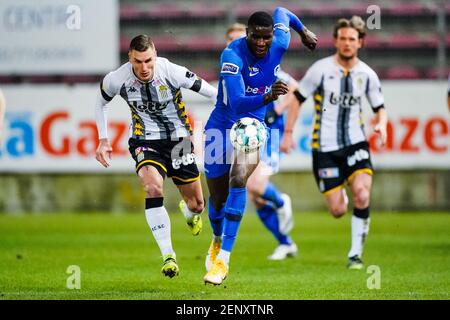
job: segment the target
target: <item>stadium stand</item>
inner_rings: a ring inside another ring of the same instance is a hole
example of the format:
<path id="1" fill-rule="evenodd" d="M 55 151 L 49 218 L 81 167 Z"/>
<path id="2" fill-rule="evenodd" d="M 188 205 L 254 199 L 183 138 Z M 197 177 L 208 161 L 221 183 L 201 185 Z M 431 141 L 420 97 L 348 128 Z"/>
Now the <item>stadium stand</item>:
<path id="1" fill-rule="evenodd" d="M 344 0 L 337 2 L 307 0 L 300 3 L 292 1 L 242 1 L 230 0 L 208 1 L 180 0 L 168 2 L 164 1 L 120 0 L 120 50 L 121 62 L 126 61 L 129 42 L 132 37 L 139 33 L 146 33 L 152 36 L 158 49 L 158 54 L 190 68 L 209 80 L 215 80 L 217 76 L 219 55 L 224 46 L 224 32 L 229 24 L 236 21 L 245 23 L 250 13 L 259 10 L 272 11 L 275 6 L 284 6 L 299 15 L 302 19 L 319 37 L 318 51 L 312 54 L 307 53 L 296 36 L 292 38 L 291 49 L 284 60 L 285 68 L 300 76 L 313 61 L 332 52 L 333 48 L 332 27 L 337 18 L 358 15 L 368 19 L 367 9 L 373 1 Z M 441 64 L 446 61 L 446 50 L 450 45 L 449 19 L 450 15 L 450 2 L 439 0 L 432 1 L 418 0 L 407 1 L 403 0 L 382 0 L 377 2 L 381 9 L 381 30 L 369 30 L 365 43 L 366 50 L 362 50 L 362 58 L 375 68 L 384 79 L 434 79 L 445 77 L 449 73 L 438 71 L 447 68 Z M 85 82 L 96 82 L 100 75 L 66 76 L 62 75 L 34 76 L 21 77 L 3 74 L 0 78 L 0 83 L 43 82 L 63 81 L 68 83 Z M 447 23 L 446 29 L 438 32 L 438 14 L 443 15 Z M 439 54 L 444 54 L 444 59 L 439 59 Z"/>

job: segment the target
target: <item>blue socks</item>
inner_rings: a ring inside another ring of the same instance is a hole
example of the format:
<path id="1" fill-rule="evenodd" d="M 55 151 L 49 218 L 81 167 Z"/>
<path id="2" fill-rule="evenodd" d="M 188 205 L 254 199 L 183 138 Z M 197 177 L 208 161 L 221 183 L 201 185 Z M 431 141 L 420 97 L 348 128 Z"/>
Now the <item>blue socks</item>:
<path id="1" fill-rule="evenodd" d="M 208 204 L 208 212 L 210 224 L 212 228 L 214 236 L 221 237 L 223 233 L 224 219 L 225 215 L 223 207 L 220 211 L 218 211 L 213 207 L 211 199 L 209 199 Z"/>
<path id="2" fill-rule="evenodd" d="M 279 230 L 279 223 L 277 214 L 275 210 L 271 204 L 267 204 L 262 207 L 257 209 L 257 213 L 259 217 L 268 230 L 272 233 L 279 243 L 280 244 L 284 244 L 288 245 L 292 243 L 290 236 L 282 234 Z"/>
<path id="3" fill-rule="evenodd" d="M 223 240 L 221 249 L 230 252 L 233 248 L 236 237 L 237 232 L 241 222 L 242 217 L 245 211 L 246 203 L 246 188 L 230 188 L 228 197 L 224 208 L 225 216 L 223 238 Z"/>
<path id="4" fill-rule="evenodd" d="M 266 200 L 273 202 L 277 209 L 284 205 L 284 201 L 281 197 L 281 193 L 275 186 L 275 185 L 270 182 L 269 182 L 262 196 L 261 197 Z"/>

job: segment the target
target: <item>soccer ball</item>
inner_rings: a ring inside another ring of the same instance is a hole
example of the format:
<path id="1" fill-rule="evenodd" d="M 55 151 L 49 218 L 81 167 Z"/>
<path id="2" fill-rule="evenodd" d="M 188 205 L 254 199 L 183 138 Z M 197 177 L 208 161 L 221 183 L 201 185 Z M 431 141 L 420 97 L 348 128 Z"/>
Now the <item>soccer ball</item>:
<path id="1" fill-rule="evenodd" d="M 233 125 L 230 132 L 230 136 L 231 142 L 234 148 L 241 151 L 245 153 L 249 153 L 254 151 L 261 147 L 265 143 L 267 134 L 266 129 L 262 123 L 256 119 L 248 117 L 244 117 L 236 121 Z"/>

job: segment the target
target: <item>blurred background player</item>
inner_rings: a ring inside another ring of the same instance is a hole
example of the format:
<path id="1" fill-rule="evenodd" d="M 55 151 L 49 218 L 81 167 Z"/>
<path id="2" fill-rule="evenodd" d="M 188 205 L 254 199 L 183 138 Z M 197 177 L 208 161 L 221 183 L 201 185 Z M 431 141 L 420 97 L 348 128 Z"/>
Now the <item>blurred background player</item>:
<path id="1" fill-rule="evenodd" d="M 131 41 L 129 49 L 129 61 L 114 71 L 106 75 L 102 82 L 95 109 L 96 119 L 100 141 L 95 158 L 108 169 L 112 152 L 112 148 L 108 139 L 107 129 L 106 104 L 119 94 L 130 106 L 132 122 L 130 129 L 129 150 L 136 163 L 136 171 L 146 193 L 145 212 L 147 221 L 162 254 L 164 263 L 162 271 L 165 276 L 172 277 L 180 273 L 171 241 L 171 228 L 169 216 L 163 204 L 163 181 L 166 175 L 171 178 L 179 190 L 185 203 L 182 209 L 193 234 L 197 235 L 201 232 L 202 223 L 200 215 L 204 208 L 204 200 L 190 136 L 192 132 L 186 113 L 180 88 L 189 89 L 211 99 L 216 98 L 217 90 L 184 67 L 172 63 L 168 60 L 157 56 L 153 41 L 147 35 L 139 35 Z"/>
<path id="2" fill-rule="evenodd" d="M 259 163 L 259 150 L 248 155 L 235 150 L 232 161 L 228 158 L 232 151 L 231 143 L 228 138 L 229 130 L 236 121 L 243 117 L 251 117 L 263 122 L 266 114 L 266 106 L 280 96 L 288 92 L 288 86 L 280 81 L 275 82 L 282 58 L 290 43 L 290 27 L 299 33 L 304 44 L 311 49 L 315 48 L 317 41 L 316 36 L 304 27 L 298 17 L 285 8 L 276 8 L 273 17 L 262 11 L 253 13 L 248 20 L 247 36 L 232 42 L 221 54 L 221 68 L 217 101 L 205 127 L 206 138 L 205 149 L 205 173 L 210 194 L 209 209 L 209 217 L 213 232 L 213 239 L 209 249 L 206 264 L 208 271 L 204 278 L 205 283 L 219 285 L 228 276 L 230 255 L 246 205 L 246 188 L 247 180 Z M 214 149 L 214 153 L 209 154 L 210 149 Z"/>
<path id="3" fill-rule="evenodd" d="M 289 195 L 280 192 L 273 183 L 269 181 L 271 175 L 275 174 L 279 168 L 279 143 L 283 133 L 284 125 L 283 112 L 286 110 L 287 104 L 285 99 L 280 99 L 268 104 L 265 119 L 266 126 L 270 129 L 263 155 L 259 164 L 247 182 L 247 188 L 260 219 L 269 231 L 271 232 L 278 242 L 278 246 L 268 259 L 273 260 L 282 260 L 288 257 L 296 256 L 297 251 L 297 246 L 292 240 L 289 234 L 293 227 L 293 220 L 291 200 Z M 226 36 L 227 45 L 232 41 L 246 36 L 246 28 L 245 24 L 235 23 L 227 29 Z M 289 85 L 289 91 L 288 95 L 292 95 L 297 86 L 297 82 L 288 74 L 280 69 L 276 78 Z M 296 99 L 290 99 L 291 103 L 299 104 Z"/>
<path id="4" fill-rule="evenodd" d="M 353 269 L 360 269 L 364 266 L 361 260 L 364 242 L 369 232 L 370 195 L 373 170 L 370 158 L 370 153 L 361 118 L 362 107 L 361 103 L 362 97 L 366 96 L 376 116 L 375 132 L 379 133 L 383 145 L 387 140 L 387 114 L 384 107 L 384 101 L 378 76 L 370 67 L 358 58 L 358 51 L 362 46 L 362 42 L 365 35 L 365 25 L 360 17 L 355 16 L 350 20 L 341 18 L 335 25 L 333 34 L 336 53 L 332 56 L 319 60 L 310 67 L 301 81 L 295 94 L 301 105 L 310 95 L 314 95 L 316 114 L 313 130 L 312 142 L 314 175 L 320 192 L 324 194 L 328 209 L 334 217 L 339 218 L 347 212 L 348 199 L 343 184 L 348 182 L 353 198 L 353 209 L 351 237 L 351 248 L 348 254 L 348 268 Z M 289 109 L 281 150 L 288 153 L 294 145 L 292 133 L 300 109 L 294 106 Z"/>
<path id="5" fill-rule="evenodd" d="M 6 107 L 6 102 L 2 91 L 0 88 L 0 145 L 2 141 L 3 131 L 3 126 L 5 113 Z"/>
<path id="6" fill-rule="evenodd" d="M 448 77 L 448 98 L 447 100 L 448 104 L 448 108 L 450 112 L 450 74 Z"/>

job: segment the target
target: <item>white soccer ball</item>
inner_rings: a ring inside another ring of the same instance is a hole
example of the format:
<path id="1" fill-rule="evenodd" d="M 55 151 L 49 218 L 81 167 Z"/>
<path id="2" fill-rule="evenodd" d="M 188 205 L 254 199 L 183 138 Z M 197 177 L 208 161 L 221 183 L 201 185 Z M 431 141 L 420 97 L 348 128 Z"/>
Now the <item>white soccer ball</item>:
<path id="1" fill-rule="evenodd" d="M 234 148 L 243 152 L 248 153 L 255 151 L 265 144 L 267 135 L 266 128 L 261 122 L 256 119 L 248 117 L 244 117 L 236 121 L 233 125 L 230 132 L 230 136 L 231 142 Z"/>

